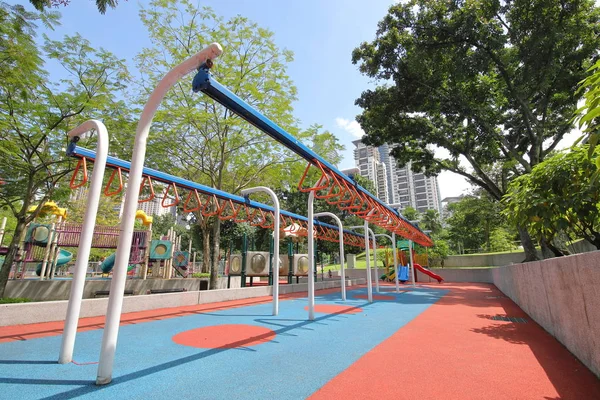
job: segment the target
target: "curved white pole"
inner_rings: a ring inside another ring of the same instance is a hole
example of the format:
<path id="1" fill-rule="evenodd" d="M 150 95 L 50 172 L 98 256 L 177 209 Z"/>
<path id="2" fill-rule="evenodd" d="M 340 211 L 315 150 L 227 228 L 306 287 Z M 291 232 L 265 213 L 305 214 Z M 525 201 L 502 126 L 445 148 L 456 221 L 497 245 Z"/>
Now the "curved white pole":
<path id="1" fill-rule="evenodd" d="M 376 244 L 376 240 L 374 232 L 368 227 L 368 223 L 366 220 L 364 227 L 360 226 L 353 226 L 348 229 L 365 229 L 365 235 L 366 239 L 365 243 L 368 244 L 369 237 L 372 237 L 374 249 L 374 258 L 376 281 L 376 290 L 379 294 L 380 290 L 379 285 L 378 266 L 377 268 Z M 367 279 L 369 287 L 368 291 L 372 293 L 372 281 L 370 269 L 370 252 L 368 246 L 366 246 L 366 250 L 367 268 L 369 272 Z M 372 296 L 370 301 L 372 302 Z"/>
<path id="2" fill-rule="evenodd" d="M 392 242 L 394 266 L 395 275 L 396 291 L 398 294 L 399 290 L 398 274 L 397 261 L 396 247 L 395 238 L 395 233 L 392 233 L 392 234 L 391 238 L 389 235 L 385 234 L 376 234 L 375 237 L 385 237 L 391 240 Z"/>
<path id="3" fill-rule="evenodd" d="M 330 212 L 322 212 L 314 214 L 314 218 L 317 218 L 326 216 L 330 217 L 335 220 L 338 226 L 339 238 L 339 251 L 340 257 L 341 279 L 341 289 L 342 301 L 346 301 L 346 289 L 345 285 L 346 283 L 345 279 L 344 262 L 344 253 L 343 230 L 343 226 L 341 221 L 339 217 L 334 214 Z"/>
<path id="4" fill-rule="evenodd" d="M 394 261 L 395 275 L 395 284 L 396 292 L 399 293 L 399 283 L 398 268 L 397 251 L 396 234 L 392 233 L 393 250 L 394 252 L 393 257 Z"/>
<path id="5" fill-rule="evenodd" d="M 409 255 L 411 271 L 412 286 L 415 287 L 416 287 L 415 280 L 415 274 L 413 257 L 412 250 L 413 245 L 412 240 L 409 240 Z"/>
<path id="6" fill-rule="evenodd" d="M 107 311 L 97 375 L 96 384 L 101 385 L 110 383 L 112 379 L 112 371 L 117 342 L 119 325 L 122 307 L 128 261 L 132 241 L 134 224 L 144 163 L 148 135 L 154 115 L 166 93 L 180 78 L 195 70 L 208 59 L 214 59 L 222 53 L 221 45 L 214 43 L 183 62 L 168 72 L 158 84 L 152 93 L 143 110 L 137 126 L 128 184 L 126 189 L 120 235 L 116 253 Z"/>
<path id="7" fill-rule="evenodd" d="M 369 232 L 371 236 L 373 241 L 374 253 L 373 255 L 374 259 L 375 271 L 376 291 L 378 293 L 380 293 L 379 278 L 378 268 L 377 261 L 377 248 L 376 237 L 373 231 L 369 228 Z"/>
<path id="8" fill-rule="evenodd" d="M 368 222 L 366 220 L 364 223 L 365 251 L 366 251 L 366 263 L 367 275 L 368 297 L 368 302 L 371 303 L 373 302 L 372 283 L 372 276 L 370 262 L 370 247 L 369 232 L 370 230 L 368 226 Z"/>
<path id="9" fill-rule="evenodd" d="M 279 306 L 279 257 L 280 223 L 280 203 L 274 191 L 267 187 L 260 186 L 258 187 L 250 188 L 241 190 L 241 194 L 246 197 L 253 193 L 262 192 L 269 194 L 274 205 L 275 212 L 274 213 L 274 248 L 272 265 L 273 267 L 273 315 L 278 316 Z"/>
<path id="10" fill-rule="evenodd" d="M 102 189 L 109 144 L 108 132 L 104 124 L 96 120 L 88 120 L 69 132 L 68 137 L 78 137 L 93 129 L 97 132 L 98 136 L 95 161 L 90 184 L 78 250 L 71 287 L 58 363 L 62 364 L 70 363 L 72 359 L 78 324 L 88 263 L 89 259 L 98 207 Z"/>
<path id="11" fill-rule="evenodd" d="M 315 255 L 314 252 L 314 190 L 311 190 L 309 194 L 308 203 L 308 210 L 307 214 L 308 222 L 308 259 L 309 265 L 308 288 L 308 320 L 314 320 L 315 290 L 314 273 L 315 269 L 314 260 Z"/>

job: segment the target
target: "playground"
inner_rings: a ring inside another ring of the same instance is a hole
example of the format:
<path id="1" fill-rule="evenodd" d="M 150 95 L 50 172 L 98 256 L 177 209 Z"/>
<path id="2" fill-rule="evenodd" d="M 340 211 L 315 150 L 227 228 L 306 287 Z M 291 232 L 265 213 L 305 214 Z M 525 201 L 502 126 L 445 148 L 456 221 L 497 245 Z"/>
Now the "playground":
<path id="1" fill-rule="evenodd" d="M 268 297 L 123 314 L 119 350 L 112 384 L 97 387 L 91 379 L 97 366 L 97 350 L 102 331 L 103 317 L 82 319 L 73 361 L 63 365 L 55 364 L 55 349 L 60 344 L 61 322 L 0 328 L 0 348 L 2 368 L 0 387 L 5 398 L 115 398 L 127 393 L 127 398 L 234 398 L 245 399 L 268 398 L 294 399 L 301 398 L 359 398 L 531 399 L 535 398 L 590 399 L 600 397 L 600 385 L 597 378 L 546 332 L 491 284 L 436 284 L 404 289 L 396 294 L 391 285 L 382 285 L 382 292 L 374 303 L 369 303 L 365 286 L 348 288 L 348 300 L 341 303 L 339 290 L 318 291 L 316 295 L 316 318 L 312 322 L 305 319 L 306 297 L 299 295 L 282 296 L 279 316 L 272 316 Z M 526 324 L 494 319 L 499 314 L 521 318 Z"/>
<path id="2" fill-rule="evenodd" d="M 51 223 L 30 222 L 20 241 L 19 254 L 9 266 L 13 284 L 36 289 L 63 286 L 65 298 L 35 303 L 0 305 L 0 393 L 7 398 L 37 399 L 100 398 L 174 398 L 295 399 L 299 398 L 550 399 L 600 399 L 600 382 L 595 374 L 600 363 L 595 342 L 581 326 L 599 326 L 585 308 L 596 272 L 587 271 L 599 259 L 597 253 L 552 261 L 547 266 L 521 264 L 491 271 L 469 271 L 470 276 L 429 270 L 426 259 L 414 251 L 416 244 L 426 249 L 434 245 L 431 236 L 215 80 L 210 70 L 223 49 L 215 42 L 171 70 L 153 91 L 138 123 L 131 162 L 108 155 L 108 133 L 102 121 L 89 120 L 70 131 L 67 155 L 78 160 L 69 185 L 73 190 L 89 186 L 83 223 L 68 223 L 65 211 L 52 202 L 38 205 L 54 218 Z M 193 71 L 192 91 L 208 96 L 307 162 L 296 190 L 306 194 L 306 216 L 281 209 L 277 193 L 264 185 L 241 189 L 237 195 L 144 166 L 146 142 L 157 107 L 167 90 Z M 152 240 L 153 221 L 138 205 L 162 197 L 161 206 L 224 222 L 260 227 L 267 234 L 259 247 L 244 234 L 229 243 L 220 287 L 204 291 L 180 282 L 192 282 L 195 263 L 190 244 L 186 251 L 173 229 Z M 100 196 L 112 196 L 124 194 L 120 226 L 103 226 L 95 224 Z M 335 273 L 318 275 L 319 245 L 333 243 L 341 266 Z M 92 248 L 112 251 L 91 274 L 88 266 Z M 78 146 L 79 137 L 92 130 L 98 133 L 96 150 Z M 562 263 L 572 263 L 574 279 L 564 279 Z M 361 225 L 343 224 L 339 214 L 355 216 Z M 356 268 L 355 254 L 364 251 L 365 268 Z M 563 311 L 570 292 L 582 297 L 571 296 L 573 313 Z M 97 279 L 107 282 L 105 288 L 90 290 Z M 318 210 L 317 204 L 331 206 L 336 212 Z M 269 199 L 267 203 L 253 199 L 259 192 Z"/>

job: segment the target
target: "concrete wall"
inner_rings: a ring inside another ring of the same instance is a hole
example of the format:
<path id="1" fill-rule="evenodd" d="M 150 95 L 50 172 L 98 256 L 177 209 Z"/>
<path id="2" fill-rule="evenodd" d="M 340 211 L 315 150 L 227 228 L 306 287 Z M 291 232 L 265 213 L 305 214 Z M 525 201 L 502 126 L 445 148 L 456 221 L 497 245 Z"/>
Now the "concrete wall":
<path id="1" fill-rule="evenodd" d="M 600 251 L 593 252 L 535 262 L 519 264 L 492 269 L 492 280 L 495 285 L 523 309 L 527 314 L 564 345 L 591 370 L 600 377 Z"/>
<path id="2" fill-rule="evenodd" d="M 123 304 L 123 313 L 193 305 L 266 296 L 272 295 L 272 286 L 259 286 L 242 288 L 196 291 L 162 294 L 131 296 L 125 296 Z M 16 325 L 57 321 L 61 321 L 65 318 L 68 301 L 54 301 L 0 305 L 0 326 Z M 83 299 L 80 317 L 91 317 L 105 315 L 108 302 L 108 298 L 100 298 L 96 299 Z M 307 291 L 307 283 L 280 285 L 280 293 L 283 294 Z M 340 287 L 340 280 L 315 282 L 315 290 Z M 365 279 L 360 280 L 348 280 L 346 284 L 351 285 L 365 284 Z"/>
<path id="3" fill-rule="evenodd" d="M 444 265 L 446 267 L 469 267 L 492 266 L 503 266 L 512 264 L 521 263 L 525 258 L 524 251 L 516 251 L 511 253 L 493 254 L 456 255 L 450 256 L 445 260 Z M 584 240 L 580 240 L 568 246 L 568 249 L 575 254 L 596 251 L 596 247 Z"/>
<path id="4" fill-rule="evenodd" d="M 431 271 L 439 275 L 447 282 L 469 282 L 492 283 L 492 272 L 493 268 L 480 268 L 464 269 L 456 268 L 458 269 L 446 268 L 436 268 Z M 425 274 L 417 270 L 415 270 L 418 282 L 429 283 L 437 283 L 437 281 Z"/>
<path id="5" fill-rule="evenodd" d="M 7 285 L 6 290 L 6 297 L 17 298 L 15 297 L 28 298 L 35 301 L 43 301 L 66 300 L 69 298 L 71 286 L 71 280 L 47 280 L 43 281 L 29 280 L 10 280 Z M 145 280 L 137 279 L 128 279 L 126 282 L 126 290 L 133 290 L 135 295 L 147 294 L 150 289 L 179 289 L 183 288 L 189 291 L 207 290 L 208 284 L 208 279 L 181 278 L 183 279 L 149 279 Z M 109 291 L 110 287 L 110 280 L 89 280 L 85 282 L 83 298 L 94 298 L 97 291 Z M 240 288 L 241 277 L 231 277 L 231 288 Z M 217 285 L 219 289 L 227 289 L 227 278 L 220 278 Z"/>

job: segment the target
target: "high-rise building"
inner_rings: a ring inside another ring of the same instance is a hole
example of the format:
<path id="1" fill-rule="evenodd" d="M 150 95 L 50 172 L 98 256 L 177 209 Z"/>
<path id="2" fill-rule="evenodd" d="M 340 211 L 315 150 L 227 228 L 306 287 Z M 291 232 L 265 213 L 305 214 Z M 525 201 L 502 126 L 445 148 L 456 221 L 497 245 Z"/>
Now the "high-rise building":
<path id="1" fill-rule="evenodd" d="M 366 145 L 359 140 L 353 142 L 356 147 L 354 151 L 355 163 L 361 175 L 370 178 L 376 185 L 379 198 L 394 208 L 404 209 L 410 206 L 421 212 L 431 209 L 441 212 L 441 206 L 439 188 L 436 177 L 427 177 L 422 173 L 416 173 L 412 171 L 410 162 L 403 168 L 398 167 L 391 153 L 395 146 L 385 144 L 377 148 Z M 371 166 L 374 160 L 384 165 L 377 170 Z"/>
<path id="2" fill-rule="evenodd" d="M 389 201 L 388 175 L 386 165 L 381 161 L 379 151 L 375 148 L 365 145 L 359 140 L 352 142 L 357 146 L 354 150 L 354 156 L 356 165 L 360 172 L 360 175 L 367 178 L 372 181 L 376 190 L 375 195 L 381 200 L 387 204 Z"/>

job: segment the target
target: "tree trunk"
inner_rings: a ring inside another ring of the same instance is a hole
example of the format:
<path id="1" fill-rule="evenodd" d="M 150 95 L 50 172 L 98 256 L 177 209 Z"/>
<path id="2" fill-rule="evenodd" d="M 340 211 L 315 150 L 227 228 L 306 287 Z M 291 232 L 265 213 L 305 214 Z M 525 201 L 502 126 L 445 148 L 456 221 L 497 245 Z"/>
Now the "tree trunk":
<path id="1" fill-rule="evenodd" d="M 5 290 L 8 280 L 11 268 L 18 250 L 19 244 L 20 239 L 24 230 L 26 226 L 25 220 L 18 220 L 14 233 L 13 237 L 10 243 L 8 248 L 8 252 L 6 256 L 2 267 L 0 271 L 0 298 L 4 297 Z"/>
<path id="2" fill-rule="evenodd" d="M 219 260 L 220 250 L 220 229 L 221 221 L 217 218 L 214 223 L 213 228 L 213 233 L 212 237 L 213 243 L 213 256 L 210 274 L 210 289 L 216 289 L 218 281 Z"/>
<path id="3" fill-rule="evenodd" d="M 555 256 L 554 252 L 551 248 L 551 246 L 544 236 L 540 239 L 540 245 L 543 259 L 545 259 L 554 258 Z"/>
<path id="4" fill-rule="evenodd" d="M 569 241 L 569 237 L 566 233 L 565 231 L 559 231 L 552 240 L 551 244 L 563 254 L 560 254 L 564 256 L 569 255 L 571 255 L 571 252 L 568 247 L 567 242 Z"/>
<path id="5" fill-rule="evenodd" d="M 523 226 L 517 226 L 520 237 L 521 243 L 524 249 L 525 254 L 525 258 L 522 262 L 538 261 L 539 259 L 535 246 L 530 236 L 528 231 Z"/>
<path id="6" fill-rule="evenodd" d="M 210 251 L 210 231 L 206 228 L 201 229 L 202 235 L 203 256 L 202 267 L 202 273 L 206 269 L 207 272 L 210 271 L 211 260 Z"/>

